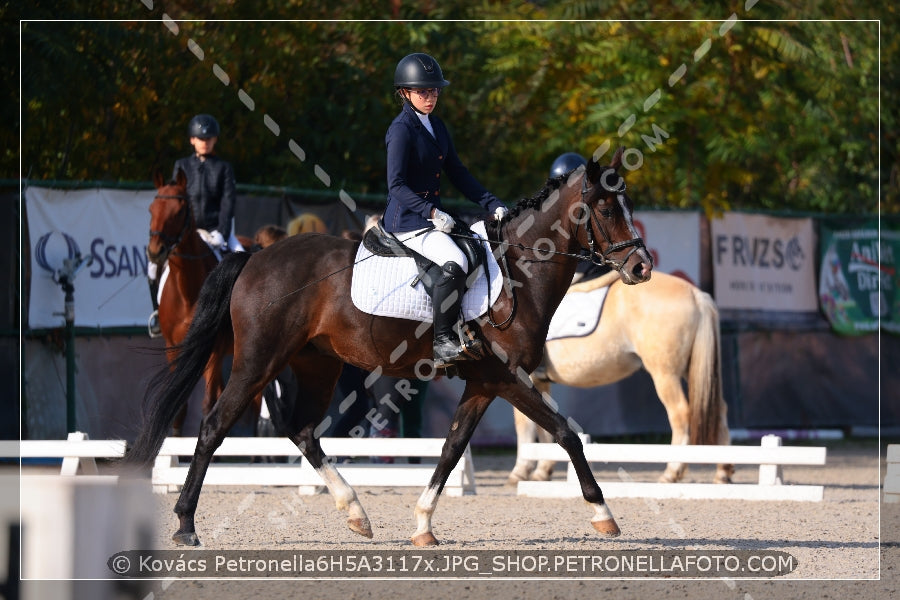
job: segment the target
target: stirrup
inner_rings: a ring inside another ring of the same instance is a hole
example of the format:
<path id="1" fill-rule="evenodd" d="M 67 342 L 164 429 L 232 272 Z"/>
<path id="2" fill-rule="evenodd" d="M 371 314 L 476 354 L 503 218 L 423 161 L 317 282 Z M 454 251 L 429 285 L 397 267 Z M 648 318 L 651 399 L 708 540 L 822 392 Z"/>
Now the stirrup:
<path id="1" fill-rule="evenodd" d="M 434 340 L 433 355 L 434 366 L 436 369 L 443 368 L 453 365 L 458 362 L 469 360 L 469 356 L 466 356 L 464 348 L 451 338 Z"/>
<path id="2" fill-rule="evenodd" d="M 159 322 L 158 314 L 158 310 L 154 310 L 151 314 L 148 320 L 148 334 L 150 338 L 156 338 L 161 337 L 161 330 Z"/>

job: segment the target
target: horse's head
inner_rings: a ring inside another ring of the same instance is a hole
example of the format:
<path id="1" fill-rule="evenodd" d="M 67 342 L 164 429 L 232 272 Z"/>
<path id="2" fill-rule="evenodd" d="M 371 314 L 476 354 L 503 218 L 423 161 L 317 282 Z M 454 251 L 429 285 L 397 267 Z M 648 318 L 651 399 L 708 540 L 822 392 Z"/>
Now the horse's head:
<path id="1" fill-rule="evenodd" d="M 175 182 L 166 183 L 162 175 L 158 170 L 154 174 L 154 184 L 157 189 L 156 195 L 149 208 L 151 217 L 147 255 L 149 260 L 161 264 L 165 261 L 172 250 L 184 237 L 191 227 L 191 214 L 186 192 L 186 175 L 179 169 Z"/>
<path id="2" fill-rule="evenodd" d="M 583 228 L 579 227 L 578 236 L 583 248 L 589 251 L 591 260 L 599 264 L 606 264 L 617 270 L 625 283 L 634 284 L 646 281 L 651 277 L 652 259 L 634 225 L 633 218 L 633 204 L 626 192 L 625 181 L 618 172 L 622 162 L 623 148 L 620 147 L 615 153 L 609 166 L 601 166 L 594 160 L 590 160 L 584 170 L 581 192 L 581 211 L 572 215 Z"/>

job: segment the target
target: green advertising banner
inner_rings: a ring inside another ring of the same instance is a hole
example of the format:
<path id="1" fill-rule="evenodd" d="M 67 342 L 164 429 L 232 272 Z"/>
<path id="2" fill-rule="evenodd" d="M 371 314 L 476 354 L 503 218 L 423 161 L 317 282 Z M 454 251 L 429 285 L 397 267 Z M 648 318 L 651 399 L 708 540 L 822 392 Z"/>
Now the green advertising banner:
<path id="1" fill-rule="evenodd" d="M 900 229 L 887 229 L 883 224 L 879 235 L 878 222 L 873 220 L 850 227 L 837 227 L 825 223 L 821 224 L 821 268 L 819 284 L 819 297 L 822 309 L 835 331 L 842 334 L 859 335 L 876 331 L 880 325 L 885 331 L 900 333 L 900 297 L 896 258 L 900 253 Z"/>

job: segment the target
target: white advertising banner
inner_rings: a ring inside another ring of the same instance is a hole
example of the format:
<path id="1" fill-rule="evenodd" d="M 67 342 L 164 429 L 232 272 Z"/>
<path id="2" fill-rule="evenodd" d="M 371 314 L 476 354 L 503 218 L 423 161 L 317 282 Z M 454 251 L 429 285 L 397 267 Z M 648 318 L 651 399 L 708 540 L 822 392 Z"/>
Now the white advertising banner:
<path id="1" fill-rule="evenodd" d="M 700 214 L 695 212 L 689 213 L 645 211 L 635 211 L 634 216 L 636 226 L 654 260 L 654 270 L 682 277 L 696 286 L 700 286 Z"/>
<path id="2" fill-rule="evenodd" d="M 150 217 L 148 210 L 156 190 L 136 191 L 99 189 L 81 190 L 61 190 L 29 186 L 25 190 L 31 261 L 30 292 L 28 323 L 29 328 L 48 328 L 64 326 L 64 291 L 57 281 L 66 259 L 73 259 L 78 255 L 90 258 L 76 275 L 74 282 L 74 313 L 76 326 L 91 327 L 146 326 L 152 307 L 146 279 L 147 260 L 146 255 Z"/>
<path id="3" fill-rule="evenodd" d="M 812 218 L 779 218 L 762 215 L 728 213 L 721 218 L 711 219 L 711 248 L 713 260 L 714 296 L 719 307 L 725 309 L 759 310 L 797 312 L 813 312 L 818 310 L 815 278 L 816 244 Z"/>

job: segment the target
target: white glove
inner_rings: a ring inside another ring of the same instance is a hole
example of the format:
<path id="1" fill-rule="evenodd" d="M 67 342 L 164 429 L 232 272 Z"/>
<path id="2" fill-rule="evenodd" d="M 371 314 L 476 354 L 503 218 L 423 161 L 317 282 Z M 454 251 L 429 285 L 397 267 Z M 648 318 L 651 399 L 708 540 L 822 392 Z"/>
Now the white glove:
<path id="1" fill-rule="evenodd" d="M 448 214 L 438 209 L 434 209 L 434 217 L 428 220 L 432 222 L 436 230 L 446 233 L 451 232 L 455 224 L 454 219 Z"/>
<path id="2" fill-rule="evenodd" d="M 496 208 L 494 212 L 494 217 L 497 221 L 501 221 L 507 217 L 510 211 L 504 206 L 499 206 L 501 207 Z"/>
<path id="3" fill-rule="evenodd" d="M 221 233 L 217 230 L 214 230 L 209 233 L 209 244 L 216 248 L 221 248 L 225 245 L 225 241 Z"/>

